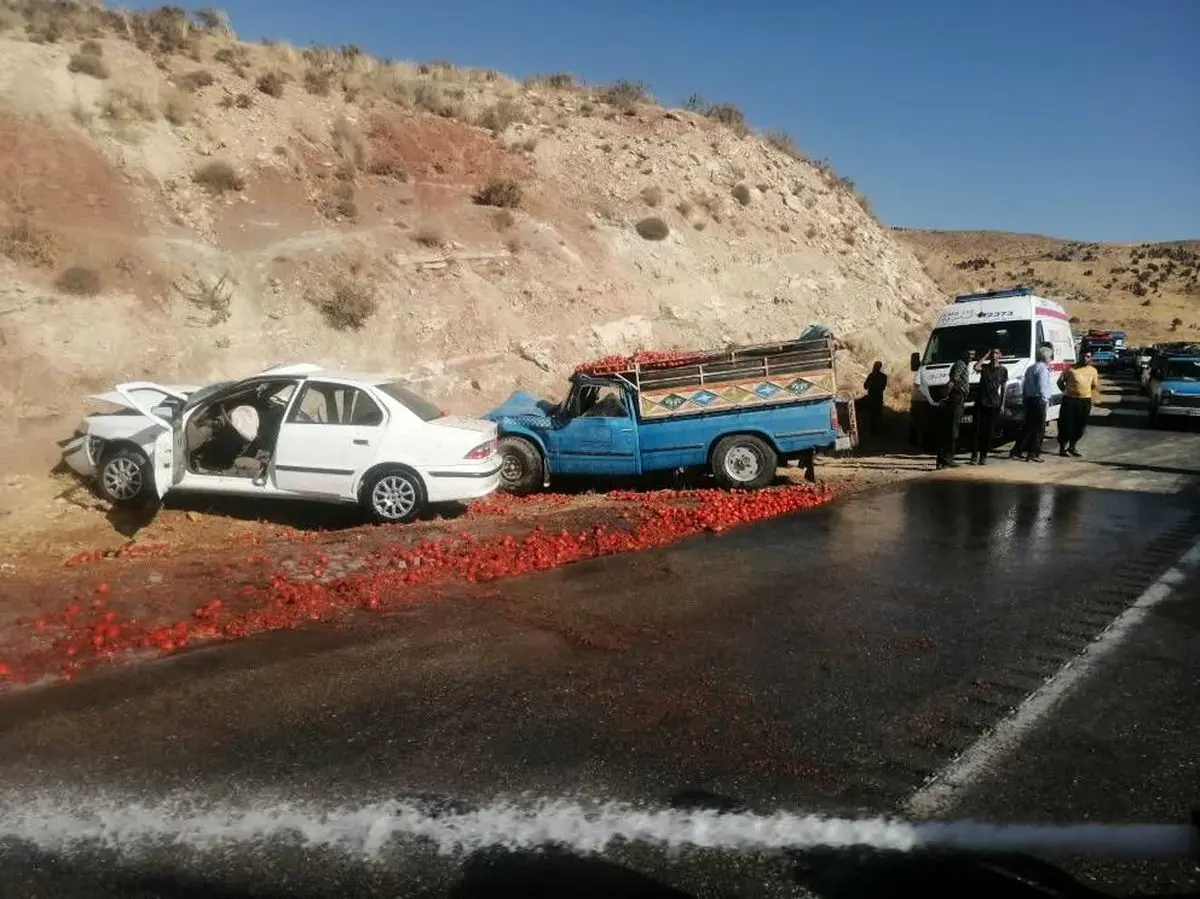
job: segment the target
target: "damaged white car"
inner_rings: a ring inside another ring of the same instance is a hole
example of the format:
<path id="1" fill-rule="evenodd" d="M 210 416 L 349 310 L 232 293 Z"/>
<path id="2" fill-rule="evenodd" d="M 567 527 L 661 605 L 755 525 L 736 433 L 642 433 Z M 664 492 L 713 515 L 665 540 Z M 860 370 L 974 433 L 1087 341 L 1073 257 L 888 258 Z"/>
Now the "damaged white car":
<path id="1" fill-rule="evenodd" d="M 64 448 L 64 461 L 79 474 L 94 480 L 101 495 L 114 503 L 128 505 L 159 501 L 169 491 L 246 495 L 360 504 L 379 522 L 404 522 L 413 519 L 429 504 L 469 500 L 487 495 L 498 488 L 501 466 L 494 422 L 448 416 L 397 380 L 327 371 L 313 364 L 281 365 L 244 379 L 194 387 L 131 381 L 93 398 L 123 407 L 119 412 L 88 415 Z"/>

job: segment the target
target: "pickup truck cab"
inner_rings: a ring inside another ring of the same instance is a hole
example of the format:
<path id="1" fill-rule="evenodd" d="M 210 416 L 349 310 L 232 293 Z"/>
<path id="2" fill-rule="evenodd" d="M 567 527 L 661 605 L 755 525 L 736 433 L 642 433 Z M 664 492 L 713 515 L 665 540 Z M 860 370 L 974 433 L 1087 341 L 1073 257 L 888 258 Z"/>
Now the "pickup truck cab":
<path id="1" fill-rule="evenodd" d="M 666 360 L 629 357 L 580 367 L 572 376 L 565 400 L 557 404 L 520 391 L 483 417 L 497 423 L 502 457 L 501 486 L 512 493 L 528 493 L 549 485 L 551 476 L 626 477 L 668 470 L 709 468 L 724 487 L 754 489 L 771 483 L 781 462 L 802 461 L 810 466 L 814 452 L 850 448 L 857 442 L 852 401 L 841 404 L 835 393 L 832 338 L 823 338 L 781 344 L 752 346 L 708 353 L 680 354 Z"/>
<path id="2" fill-rule="evenodd" d="M 1152 427 L 1162 424 L 1163 415 L 1173 418 L 1184 417 L 1191 418 L 1200 417 L 1200 346 L 1164 352 L 1157 357 L 1149 379 L 1149 391 L 1150 401 L 1149 422 Z"/>

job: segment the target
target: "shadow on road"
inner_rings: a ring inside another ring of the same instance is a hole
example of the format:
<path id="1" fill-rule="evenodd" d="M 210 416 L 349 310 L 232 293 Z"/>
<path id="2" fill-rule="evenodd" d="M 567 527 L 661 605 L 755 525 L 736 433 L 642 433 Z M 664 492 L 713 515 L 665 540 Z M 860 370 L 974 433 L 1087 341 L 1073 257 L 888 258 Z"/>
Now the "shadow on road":
<path id="1" fill-rule="evenodd" d="M 405 896 L 414 899 L 558 899 L 565 896 L 574 899 L 690 899 L 695 895 L 653 877 L 595 855 L 579 855 L 553 846 L 534 851 L 485 850 L 470 855 L 457 873 L 426 878 L 407 865 L 403 871 L 331 858 L 327 866 L 306 855 L 310 868 L 292 875 L 264 860 L 260 870 L 225 870 L 218 862 L 177 870 L 159 861 L 140 867 L 87 854 L 77 857 L 0 844 L 0 895 L 103 899 L 331 899 Z M 793 882 L 821 899 L 962 899 L 1102 899 L 1123 894 L 1128 899 L 1198 899 L 1198 892 L 1116 894 L 1091 888 L 1054 865 L 1023 855 L 984 856 L 866 851 L 825 850 L 789 853 Z M 770 884 L 752 882 L 741 888 L 730 884 L 716 894 L 727 897 L 759 896 Z M 736 875 L 711 856 L 702 863 L 713 879 L 727 885 Z M 689 862 L 677 859 L 667 863 L 684 873 Z"/>
<path id="2" fill-rule="evenodd" d="M 797 883 L 823 899 L 906 899 L 917 896 L 927 899 L 1029 899 L 1055 897 L 1059 899 L 1099 899 L 1121 895 L 1094 889 L 1082 883 L 1060 868 L 1033 857 L 1022 855 L 977 856 L 962 854 L 823 851 L 793 854 Z M 1129 893 L 1126 899 L 1195 899 L 1200 893 L 1190 891 L 1170 894 Z"/>

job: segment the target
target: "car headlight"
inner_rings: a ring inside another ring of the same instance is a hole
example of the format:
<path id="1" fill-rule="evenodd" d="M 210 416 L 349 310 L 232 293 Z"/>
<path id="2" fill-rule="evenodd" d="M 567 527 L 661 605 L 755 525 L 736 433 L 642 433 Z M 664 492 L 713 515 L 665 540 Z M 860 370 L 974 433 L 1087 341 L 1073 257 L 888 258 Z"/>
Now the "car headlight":
<path id="1" fill-rule="evenodd" d="M 104 441 L 100 438 L 95 436 L 89 436 L 86 442 L 86 451 L 89 458 L 93 464 L 98 464 L 103 450 Z"/>
<path id="2" fill-rule="evenodd" d="M 1165 400 L 1169 400 L 1174 398 L 1175 394 L 1176 393 L 1172 390 L 1167 389 L 1162 391 L 1162 398 Z"/>

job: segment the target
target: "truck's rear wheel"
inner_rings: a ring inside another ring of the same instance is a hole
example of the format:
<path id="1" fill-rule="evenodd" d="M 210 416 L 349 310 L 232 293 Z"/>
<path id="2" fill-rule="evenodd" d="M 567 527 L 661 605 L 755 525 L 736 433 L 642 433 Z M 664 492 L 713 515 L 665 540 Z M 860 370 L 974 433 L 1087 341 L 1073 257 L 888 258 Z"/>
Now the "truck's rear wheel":
<path id="1" fill-rule="evenodd" d="M 751 435 L 735 435 L 721 439 L 715 448 L 712 461 L 713 473 L 719 483 L 728 488 L 759 489 L 774 481 L 778 464 L 777 454 L 764 440 Z"/>
<path id="2" fill-rule="evenodd" d="M 502 459 L 501 474 L 501 486 L 505 491 L 519 495 L 530 494 L 540 489 L 543 483 L 544 473 L 544 462 L 538 449 L 527 440 L 517 437 L 504 437 L 498 442 Z"/>

